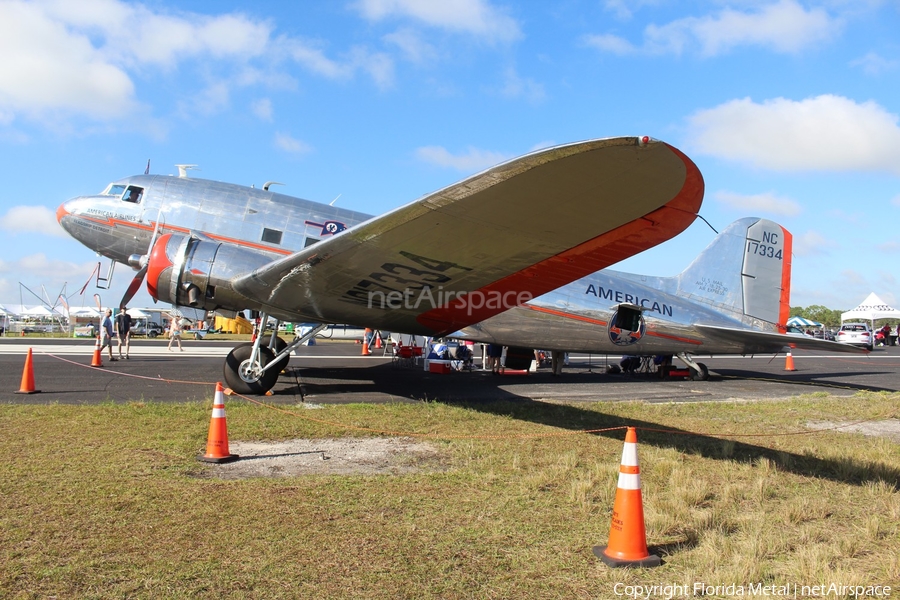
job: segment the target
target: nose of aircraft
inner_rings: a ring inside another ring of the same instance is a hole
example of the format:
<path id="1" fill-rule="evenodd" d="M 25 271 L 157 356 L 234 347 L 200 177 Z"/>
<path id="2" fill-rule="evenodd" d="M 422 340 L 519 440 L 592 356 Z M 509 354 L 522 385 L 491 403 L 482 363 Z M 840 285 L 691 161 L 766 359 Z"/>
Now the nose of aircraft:
<path id="1" fill-rule="evenodd" d="M 72 219 L 65 219 L 69 216 L 75 217 L 78 213 L 77 208 L 78 202 L 82 197 L 75 197 L 64 202 L 56 209 L 56 217 L 58 222 L 66 231 L 70 231 L 70 228 Z"/>
<path id="2" fill-rule="evenodd" d="M 64 202 L 57 208 L 56 215 L 57 220 L 60 225 L 62 225 L 63 219 L 69 212 L 67 205 L 68 205 L 68 202 Z"/>

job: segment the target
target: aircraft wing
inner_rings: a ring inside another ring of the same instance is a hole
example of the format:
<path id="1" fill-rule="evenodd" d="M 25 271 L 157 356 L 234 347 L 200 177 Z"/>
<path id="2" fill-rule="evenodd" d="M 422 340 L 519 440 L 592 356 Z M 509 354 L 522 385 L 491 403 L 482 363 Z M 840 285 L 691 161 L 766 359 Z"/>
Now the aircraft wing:
<path id="1" fill-rule="evenodd" d="M 489 169 L 390 212 L 350 228 L 326 240 L 233 279 L 234 290 L 264 306 L 269 314 L 283 319 L 355 324 L 397 332 L 439 335 L 458 330 L 647 249 L 677 235 L 692 223 L 702 202 L 704 184 L 697 166 L 676 148 L 652 138 L 622 137 L 585 141 L 537 151 Z"/>
<path id="2" fill-rule="evenodd" d="M 795 348 L 828 352 L 836 352 L 862 354 L 868 354 L 868 350 L 847 344 L 815 338 L 811 336 L 799 334 L 787 334 L 697 324 L 695 326 L 707 338 L 736 346 L 736 351 L 745 354 L 756 354 L 777 353 L 782 351 L 786 348 Z"/>

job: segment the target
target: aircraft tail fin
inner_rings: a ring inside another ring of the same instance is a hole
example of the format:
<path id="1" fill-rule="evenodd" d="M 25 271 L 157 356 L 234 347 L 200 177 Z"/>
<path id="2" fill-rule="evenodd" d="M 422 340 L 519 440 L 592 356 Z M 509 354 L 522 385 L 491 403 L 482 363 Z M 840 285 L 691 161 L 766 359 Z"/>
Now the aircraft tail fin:
<path id="1" fill-rule="evenodd" d="M 677 277 L 677 295 L 714 307 L 718 310 L 728 312 L 743 320 L 747 317 L 784 325 L 789 317 L 792 245 L 792 234 L 774 221 L 757 218 L 743 218 L 731 224 L 711 242 L 686 270 Z"/>

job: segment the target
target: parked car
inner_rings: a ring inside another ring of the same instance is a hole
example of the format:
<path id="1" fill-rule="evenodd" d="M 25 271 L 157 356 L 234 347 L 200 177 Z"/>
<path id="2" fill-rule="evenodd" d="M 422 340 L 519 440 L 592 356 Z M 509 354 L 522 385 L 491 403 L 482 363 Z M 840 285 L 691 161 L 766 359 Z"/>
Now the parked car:
<path id="1" fill-rule="evenodd" d="M 835 336 L 833 332 L 829 330 L 816 330 L 813 336 L 819 339 L 824 339 L 828 341 L 835 341 Z"/>
<path id="2" fill-rule="evenodd" d="M 868 323 L 860 322 L 855 322 L 851 323 L 843 323 L 837 337 L 838 342 L 864 347 L 871 351 L 874 349 L 874 335 Z"/>
<path id="3" fill-rule="evenodd" d="M 155 322 L 144 320 L 146 319 L 139 319 L 132 325 L 131 332 L 131 336 L 143 336 L 145 335 L 150 338 L 154 338 L 162 334 L 164 330 L 160 325 Z"/>

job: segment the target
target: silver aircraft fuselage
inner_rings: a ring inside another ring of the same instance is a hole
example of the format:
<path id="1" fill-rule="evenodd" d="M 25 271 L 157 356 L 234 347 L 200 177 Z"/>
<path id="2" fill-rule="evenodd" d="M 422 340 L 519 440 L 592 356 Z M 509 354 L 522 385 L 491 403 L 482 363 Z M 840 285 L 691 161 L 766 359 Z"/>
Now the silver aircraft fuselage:
<path id="1" fill-rule="evenodd" d="M 457 337 L 505 345 L 552 350 L 643 355 L 684 353 L 688 355 L 778 353 L 791 341 L 808 341 L 785 334 L 778 308 L 767 318 L 757 318 L 731 306 L 741 304 L 741 261 L 751 251 L 742 234 L 723 244 L 735 260 L 706 260 L 696 278 L 697 296 L 683 291 L 678 277 L 647 277 L 604 269 L 460 330 Z M 135 265 L 135 256 L 146 255 L 154 234 L 177 233 L 214 240 L 253 252 L 239 253 L 227 269 L 237 275 L 250 272 L 271 260 L 291 254 L 336 233 L 370 219 L 371 215 L 245 186 L 184 177 L 149 175 L 137 175 L 111 183 L 102 194 L 74 198 L 61 205 L 56 213 L 61 226 L 81 243 L 113 261 Z M 616 325 L 619 314 L 629 318 L 631 325 Z M 296 321 L 316 320 L 308 315 L 296 314 Z M 786 285 L 789 294 L 789 264 Z M 789 245 L 784 251 L 789 258 Z"/>
<path id="2" fill-rule="evenodd" d="M 286 255 L 351 226 L 369 219 L 370 215 L 255 188 L 192 178 L 155 175 L 137 175 L 113 182 L 101 194 L 77 197 L 62 204 L 57 211 L 57 220 L 67 232 L 86 246 L 114 261 L 127 264 L 131 256 L 146 254 L 157 222 L 160 234 L 169 232 L 194 233 L 268 254 L 273 257 Z"/>

